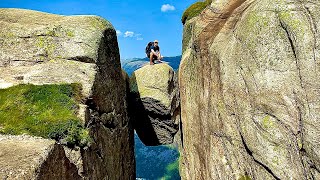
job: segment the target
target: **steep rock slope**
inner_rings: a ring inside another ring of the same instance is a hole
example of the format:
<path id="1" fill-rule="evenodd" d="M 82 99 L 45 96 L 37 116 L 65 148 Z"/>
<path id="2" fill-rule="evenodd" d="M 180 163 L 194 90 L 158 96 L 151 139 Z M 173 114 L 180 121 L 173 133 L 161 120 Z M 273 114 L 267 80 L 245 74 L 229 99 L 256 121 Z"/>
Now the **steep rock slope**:
<path id="1" fill-rule="evenodd" d="M 82 102 L 79 106 L 78 115 L 82 120 L 93 141 L 89 147 L 76 151 L 66 149 L 67 155 L 78 167 L 80 175 L 87 179 L 135 179 L 135 172 L 133 142 L 133 130 L 127 115 L 126 92 L 126 83 L 121 70 L 119 52 L 115 30 L 109 22 L 97 16 L 62 16 L 21 9 L 0 9 L 0 89 L 20 84 L 33 84 L 38 85 L 47 84 L 78 83 L 82 85 Z"/>
<path id="2" fill-rule="evenodd" d="M 183 159 L 181 166 L 183 179 L 241 179 L 320 179 L 320 161 L 319 90 L 319 35 L 320 22 L 318 17 L 320 10 L 320 2 L 304 0 L 300 1 L 286 0 L 216 0 L 198 16 L 186 22 L 184 27 L 183 56 L 179 71 L 179 82 L 181 97 L 181 112 L 183 139 L 182 155 Z"/>
<path id="3" fill-rule="evenodd" d="M 180 116 L 180 108 L 179 110 L 180 103 L 177 76 L 171 67 L 165 63 L 159 63 L 161 64 L 147 65 L 135 71 L 134 72 L 130 79 L 130 107 L 129 105 L 130 116 L 133 120 L 134 128 L 142 142 L 146 145 L 152 146 L 173 143 L 174 137 L 179 128 Z"/>

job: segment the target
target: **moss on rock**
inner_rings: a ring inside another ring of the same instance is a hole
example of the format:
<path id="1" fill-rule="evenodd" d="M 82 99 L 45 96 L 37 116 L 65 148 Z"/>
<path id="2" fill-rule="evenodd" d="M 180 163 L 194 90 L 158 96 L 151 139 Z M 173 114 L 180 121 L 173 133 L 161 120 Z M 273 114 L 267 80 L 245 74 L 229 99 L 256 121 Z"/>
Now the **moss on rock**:
<path id="1" fill-rule="evenodd" d="M 274 125 L 273 121 L 272 121 L 270 116 L 268 115 L 269 116 L 265 116 L 262 121 L 263 127 L 266 128 L 272 128 Z"/>
<path id="2" fill-rule="evenodd" d="M 252 180 L 249 176 L 245 175 L 241 175 L 238 179 L 239 180 Z"/>
<path id="3" fill-rule="evenodd" d="M 28 84 L 23 84 L 0 90 L 0 134 L 11 134 L 13 135 L 26 134 L 59 140 L 67 145 L 72 147 L 76 145 L 81 147 L 85 146 L 91 141 L 87 130 L 83 126 L 79 118 L 77 117 L 76 112 L 78 109 L 78 104 L 81 99 L 81 86 L 78 84 L 44 85 L 40 86 Z"/>
<path id="4" fill-rule="evenodd" d="M 189 23 L 185 25 L 183 32 L 183 36 L 182 49 L 182 53 L 183 51 L 184 53 L 187 48 L 189 44 L 189 43 L 192 39 L 192 34 L 193 24 L 191 23 Z"/>
<path id="5" fill-rule="evenodd" d="M 181 20 L 183 25 L 186 21 L 194 17 L 199 15 L 207 6 L 211 4 L 212 0 L 207 0 L 203 2 L 197 2 L 191 5 L 183 14 Z"/>

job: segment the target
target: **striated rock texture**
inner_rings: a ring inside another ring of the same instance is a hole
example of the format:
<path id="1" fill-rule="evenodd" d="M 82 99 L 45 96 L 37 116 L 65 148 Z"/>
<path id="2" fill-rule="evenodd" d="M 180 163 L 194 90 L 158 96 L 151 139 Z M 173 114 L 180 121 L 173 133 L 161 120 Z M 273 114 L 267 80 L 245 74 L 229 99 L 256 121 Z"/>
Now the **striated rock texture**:
<path id="1" fill-rule="evenodd" d="M 76 166 L 70 162 L 66 156 L 62 146 L 55 143 L 55 141 L 40 138 L 36 138 L 28 136 L 6 136 L 0 135 L 0 149 L 1 147 L 0 156 L 0 175 L 1 179 L 57 179 L 76 180 L 81 178 L 78 174 Z"/>
<path id="2" fill-rule="evenodd" d="M 93 141 L 89 147 L 78 151 L 66 150 L 68 158 L 76 164 L 82 177 L 86 179 L 135 179 L 135 165 L 133 145 L 133 129 L 127 115 L 126 90 L 126 82 L 121 70 L 119 52 L 115 30 L 109 22 L 97 16 L 62 16 L 27 10 L 15 9 L 0 9 L 0 88 L 4 88 L 19 84 L 28 83 L 39 85 L 44 84 L 79 83 L 83 86 L 83 97 L 78 114 L 89 131 Z"/>
<path id="3" fill-rule="evenodd" d="M 319 47 L 320 37 L 319 31 L 320 25 L 320 1 L 266 0 L 216 0 L 198 16 L 187 22 L 184 27 L 183 56 L 179 71 L 179 82 L 181 97 L 181 112 L 183 139 L 182 160 L 181 166 L 183 179 L 320 179 L 320 126 L 319 121 L 320 93 L 319 89 L 320 55 Z"/>
<path id="4" fill-rule="evenodd" d="M 135 71 L 130 79 L 130 118 L 133 118 L 134 127 L 139 137 L 144 144 L 150 146 L 173 143 L 174 137 L 179 128 L 180 116 L 179 105 L 180 105 L 178 84 L 177 80 L 177 76 L 173 70 L 169 65 L 162 63 L 163 64 L 147 65 Z"/>

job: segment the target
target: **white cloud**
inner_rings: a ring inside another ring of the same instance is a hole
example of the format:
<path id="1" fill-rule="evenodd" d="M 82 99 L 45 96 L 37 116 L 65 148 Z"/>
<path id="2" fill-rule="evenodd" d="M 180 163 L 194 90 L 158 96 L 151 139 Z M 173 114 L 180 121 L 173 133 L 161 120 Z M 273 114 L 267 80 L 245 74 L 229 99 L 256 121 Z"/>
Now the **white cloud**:
<path id="1" fill-rule="evenodd" d="M 174 11 L 175 9 L 175 7 L 169 4 L 164 4 L 163 6 L 162 4 L 161 11 L 163 12 L 170 11 Z"/>
<path id="2" fill-rule="evenodd" d="M 140 41 L 143 40 L 142 34 L 139 34 L 132 31 L 126 31 L 123 36 L 123 37 L 128 38 L 137 38 L 135 39 Z"/>
<path id="3" fill-rule="evenodd" d="M 116 32 L 117 36 L 121 36 L 122 34 L 123 33 L 119 30 L 116 30 Z"/>
<path id="4" fill-rule="evenodd" d="M 133 37 L 134 36 L 134 32 L 130 31 L 126 31 L 124 34 L 124 37 Z"/>
<path id="5" fill-rule="evenodd" d="M 143 34 L 135 34 L 134 37 L 136 37 L 136 40 L 140 40 L 138 41 L 143 40 L 142 35 Z"/>

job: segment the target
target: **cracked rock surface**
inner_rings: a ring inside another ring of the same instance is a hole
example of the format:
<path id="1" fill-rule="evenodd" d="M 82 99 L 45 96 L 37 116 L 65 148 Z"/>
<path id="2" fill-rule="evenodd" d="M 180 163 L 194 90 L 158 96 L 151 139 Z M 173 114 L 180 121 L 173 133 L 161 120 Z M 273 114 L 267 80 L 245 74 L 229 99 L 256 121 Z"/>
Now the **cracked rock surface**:
<path id="1" fill-rule="evenodd" d="M 168 64 L 162 63 L 163 64 L 147 65 L 135 71 L 130 79 L 130 104 L 129 106 L 130 116 L 133 120 L 135 130 L 142 142 L 146 145 L 151 146 L 169 144 L 173 143 L 176 134 L 179 128 L 180 116 L 180 108 L 179 110 L 180 103 L 177 76 L 173 69 Z"/>
<path id="2" fill-rule="evenodd" d="M 181 115 L 183 139 L 181 173 L 184 179 L 237 179 L 241 178 L 262 179 L 320 179 L 320 126 L 319 122 L 320 112 L 320 85 L 319 81 L 320 39 L 320 1 L 300 0 L 302 1 L 284 0 L 216 0 L 198 16 L 188 21 L 184 26 L 183 55 L 179 71 L 179 82 L 181 97 Z"/>

